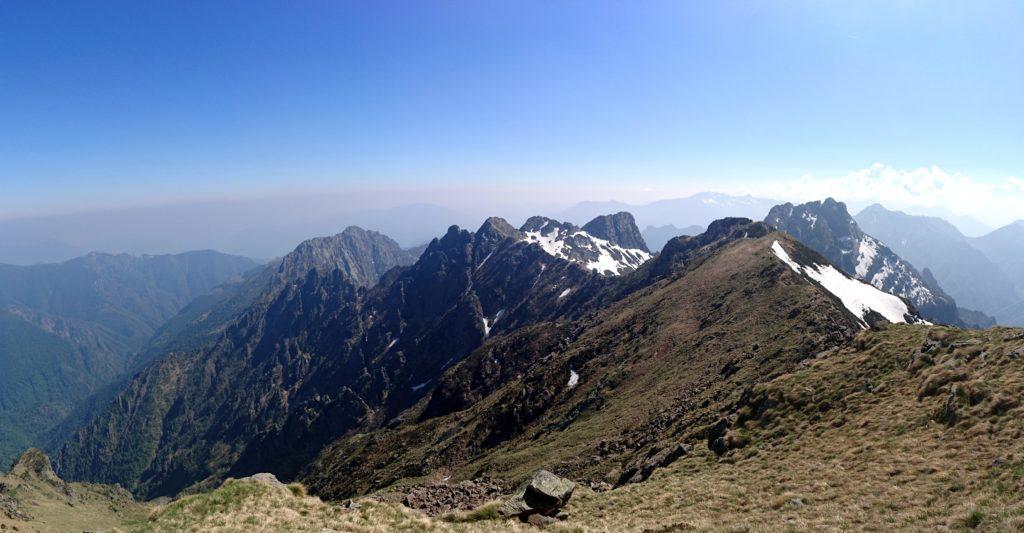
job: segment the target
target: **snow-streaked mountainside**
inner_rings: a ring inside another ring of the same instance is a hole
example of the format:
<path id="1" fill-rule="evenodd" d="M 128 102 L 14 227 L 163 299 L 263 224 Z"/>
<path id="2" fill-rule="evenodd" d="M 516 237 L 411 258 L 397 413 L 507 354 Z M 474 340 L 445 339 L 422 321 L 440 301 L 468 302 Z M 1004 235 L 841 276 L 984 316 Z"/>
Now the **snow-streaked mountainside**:
<path id="1" fill-rule="evenodd" d="M 624 246 L 618 242 L 598 237 L 570 223 L 563 223 L 545 217 L 535 216 L 527 220 L 520 230 L 522 234 L 521 240 L 537 244 L 547 253 L 553 256 L 575 262 L 604 275 L 618 275 L 633 271 L 653 256 L 644 249 Z M 634 231 L 633 237 L 639 240 L 639 233 L 629 213 L 620 213 L 608 217 L 618 217 L 623 224 L 631 226 Z"/>
<path id="2" fill-rule="evenodd" d="M 765 221 L 769 224 L 789 233 L 806 245 L 820 253 L 842 271 L 868 283 L 881 290 L 907 299 L 929 320 L 956 325 L 967 325 L 960 317 L 954 300 L 945 293 L 928 273 L 921 274 L 908 262 L 904 260 L 879 240 L 863 232 L 847 210 L 845 205 L 830 198 L 822 202 L 810 202 L 802 205 L 784 204 L 772 209 Z"/>
<path id="3" fill-rule="evenodd" d="M 858 317 L 864 329 L 868 327 L 871 314 L 876 313 L 892 323 L 911 323 L 926 324 L 927 322 L 916 315 L 901 298 L 878 289 L 872 285 L 852 278 L 829 264 L 810 263 L 805 265 L 794 260 L 777 239 L 772 246 L 773 253 L 794 271 L 817 283 L 840 300 L 846 309 Z"/>

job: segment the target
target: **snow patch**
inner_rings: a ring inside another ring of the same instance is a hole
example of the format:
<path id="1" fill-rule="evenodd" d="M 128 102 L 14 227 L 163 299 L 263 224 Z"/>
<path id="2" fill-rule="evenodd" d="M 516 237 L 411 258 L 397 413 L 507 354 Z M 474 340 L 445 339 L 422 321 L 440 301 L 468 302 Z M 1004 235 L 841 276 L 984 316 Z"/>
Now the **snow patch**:
<path id="1" fill-rule="evenodd" d="M 568 260 L 568 256 L 564 254 L 563 250 L 565 246 L 565 242 L 559 239 L 558 229 L 554 228 L 547 234 L 543 234 L 538 231 L 534 232 L 526 232 L 525 235 L 527 241 L 539 244 L 544 251 L 550 255 Z"/>
<path id="2" fill-rule="evenodd" d="M 907 317 L 912 316 L 905 302 L 898 297 L 881 291 L 869 284 L 851 278 L 829 265 L 817 265 L 802 266 L 792 259 L 779 242 L 775 241 L 771 247 L 774 254 L 794 271 L 815 281 L 839 299 L 847 309 L 860 319 L 862 327 L 867 328 L 868 326 L 864 319 L 871 311 L 875 311 L 891 323 L 908 323 Z"/>
<path id="3" fill-rule="evenodd" d="M 572 289 L 573 288 L 568 288 L 564 290 L 558 295 L 557 299 L 561 299 L 571 293 Z"/>
<path id="4" fill-rule="evenodd" d="M 493 254 L 494 252 L 492 251 L 484 258 L 476 268 L 475 271 L 479 271 L 490 258 Z"/>
<path id="5" fill-rule="evenodd" d="M 578 383 L 580 375 L 572 369 L 570 369 L 570 375 L 566 386 L 570 389 L 574 388 Z"/>
<path id="6" fill-rule="evenodd" d="M 422 389 L 428 385 L 432 380 L 428 380 L 420 384 L 411 386 L 411 391 L 416 392 Z"/>
<path id="7" fill-rule="evenodd" d="M 490 320 L 486 317 L 482 317 L 482 321 L 485 334 L 485 337 L 489 336 L 490 331 L 492 330 L 495 323 L 503 316 L 505 311 L 504 309 L 500 309 L 496 314 L 493 319 L 494 320 Z"/>
<path id="8" fill-rule="evenodd" d="M 856 275 L 862 279 L 866 279 L 871 266 L 874 262 L 878 252 L 878 244 L 872 239 L 868 237 L 864 237 L 859 243 L 858 262 L 855 269 Z"/>

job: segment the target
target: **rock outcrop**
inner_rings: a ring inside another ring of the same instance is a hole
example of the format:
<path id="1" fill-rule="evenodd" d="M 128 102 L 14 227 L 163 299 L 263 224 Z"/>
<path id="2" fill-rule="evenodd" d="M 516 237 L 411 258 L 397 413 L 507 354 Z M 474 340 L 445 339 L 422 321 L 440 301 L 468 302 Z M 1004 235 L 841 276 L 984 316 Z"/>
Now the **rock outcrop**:
<path id="1" fill-rule="evenodd" d="M 421 511 L 430 516 L 435 516 L 452 511 L 473 509 L 498 498 L 502 492 L 501 487 L 487 480 L 469 480 L 451 484 L 443 483 L 415 487 L 403 498 L 403 504 L 407 507 Z"/>
<path id="2" fill-rule="evenodd" d="M 530 479 L 503 503 L 499 511 L 502 516 L 509 517 L 517 517 L 524 521 L 530 521 L 531 515 L 540 515 L 544 517 L 555 517 L 568 502 L 571 497 L 576 486 L 575 482 L 558 476 L 545 470 L 540 470 L 533 474 Z"/>

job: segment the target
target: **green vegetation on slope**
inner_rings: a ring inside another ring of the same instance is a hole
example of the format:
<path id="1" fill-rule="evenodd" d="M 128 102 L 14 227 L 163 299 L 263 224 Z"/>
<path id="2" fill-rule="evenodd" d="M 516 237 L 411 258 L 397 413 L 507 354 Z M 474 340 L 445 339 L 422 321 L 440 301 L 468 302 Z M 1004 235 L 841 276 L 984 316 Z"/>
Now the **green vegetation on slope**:
<path id="1" fill-rule="evenodd" d="M 49 433 L 90 395 L 130 370 L 133 358 L 158 327 L 196 297 L 256 265 L 251 260 L 208 251 L 172 255 L 144 256 L 93 254 L 62 263 L 23 267 L 0 264 L 0 463 L 6 463 L 28 445 L 42 445 Z"/>
<path id="2" fill-rule="evenodd" d="M 0 309 L 0 429 L 0 461 L 5 467 L 9 459 L 30 446 L 32 436 L 45 429 L 57 418 L 63 417 L 68 406 L 81 396 L 81 391 L 96 387 L 96 378 L 92 379 L 78 350 L 67 341 Z"/>

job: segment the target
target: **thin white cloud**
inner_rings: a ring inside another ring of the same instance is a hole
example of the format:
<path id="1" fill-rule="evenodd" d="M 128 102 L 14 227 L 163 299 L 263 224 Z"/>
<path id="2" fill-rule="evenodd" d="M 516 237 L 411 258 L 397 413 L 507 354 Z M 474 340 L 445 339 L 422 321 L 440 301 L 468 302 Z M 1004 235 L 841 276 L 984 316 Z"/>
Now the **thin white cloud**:
<path id="1" fill-rule="evenodd" d="M 851 203 L 862 204 L 878 202 L 889 208 L 913 211 L 947 210 L 955 214 L 972 216 L 994 226 L 999 226 L 1024 217 L 1024 180 L 1016 177 L 1008 177 L 1003 181 L 985 182 L 959 172 L 950 173 L 936 166 L 905 170 L 877 163 L 870 167 L 852 172 L 843 177 L 818 177 L 808 174 L 794 180 L 780 181 L 746 187 L 743 191 L 751 194 L 795 202 L 815 200 L 831 197 Z"/>

